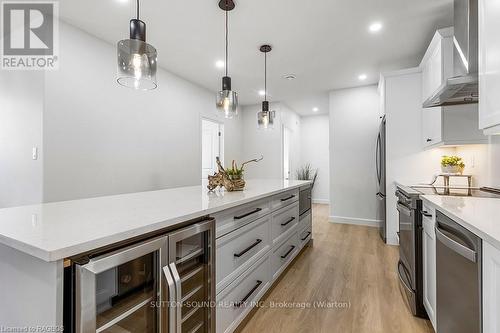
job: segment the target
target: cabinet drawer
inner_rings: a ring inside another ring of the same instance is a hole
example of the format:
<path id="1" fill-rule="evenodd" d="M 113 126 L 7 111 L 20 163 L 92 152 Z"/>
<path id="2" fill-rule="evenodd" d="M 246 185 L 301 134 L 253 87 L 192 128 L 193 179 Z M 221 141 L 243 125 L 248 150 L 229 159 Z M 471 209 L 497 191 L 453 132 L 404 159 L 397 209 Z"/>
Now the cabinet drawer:
<path id="1" fill-rule="evenodd" d="M 295 202 L 299 200 L 299 189 L 296 189 L 281 193 L 273 196 L 271 202 L 271 208 L 273 211 L 279 209 Z"/>
<path id="2" fill-rule="evenodd" d="M 271 258 L 271 269 L 272 279 L 274 280 L 281 274 L 298 252 L 298 232 L 293 232 L 291 236 L 280 246 L 275 250 L 273 252 Z M 292 231 L 296 231 L 295 227 Z"/>
<path id="3" fill-rule="evenodd" d="M 255 303 L 259 300 L 269 287 L 270 283 L 269 272 L 269 254 L 259 260 L 247 270 L 244 274 L 239 277 L 220 293 L 217 297 L 217 320 L 216 322 L 217 328 L 216 332 L 220 333 L 233 332 L 252 308 Z M 238 306 L 238 305 L 243 300 L 246 302 Z"/>
<path id="4" fill-rule="evenodd" d="M 307 213 L 306 213 L 301 216 L 300 215 L 299 226 L 299 230 L 301 230 L 312 224 L 312 216 L 310 211 Z"/>
<path id="5" fill-rule="evenodd" d="M 299 249 L 302 249 L 309 241 L 312 237 L 312 224 L 308 224 L 310 225 L 306 225 L 305 228 L 299 229 L 298 235 Z"/>
<path id="6" fill-rule="evenodd" d="M 259 200 L 235 207 L 212 215 L 216 220 L 216 237 L 218 238 L 261 217 L 270 213 L 270 198 L 264 198 L 266 199 Z"/>
<path id="7" fill-rule="evenodd" d="M 272 233 L 273 245 L 279 244 L 282 241 L 287 238 L 290 233 L 289 231 L 298 224 L 299 220 L 299 206 L 298 201 L 292 205 L 283 208 L 277 211 L 272 214 Z"/>
<path id="8" fill-rule="evenodd" d="M 260 257 L 264 255 L 270 248 L 270 236 L 271 216 L 268 215 L 246 225 L 216 240 L 216 269 L 217 293 L 223 289 L 238 276 L 240 275 Z"/>

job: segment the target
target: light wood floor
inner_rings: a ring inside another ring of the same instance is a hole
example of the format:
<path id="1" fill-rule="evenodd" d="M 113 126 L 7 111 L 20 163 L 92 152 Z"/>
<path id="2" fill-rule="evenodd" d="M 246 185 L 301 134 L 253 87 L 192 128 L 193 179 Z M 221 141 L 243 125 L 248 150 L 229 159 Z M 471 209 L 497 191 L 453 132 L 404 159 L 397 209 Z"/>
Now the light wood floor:
<path id="1" fill-rule="evenodd" d="M 290 309 L 263 307 L 258 309 L 242 330 L 243 333 L 258 332 L 315 332 L 394 333 L 433 332 L 431 322 L 413 317 L 407 309 L 399 290 L 397 273 L 395 269 L 398 258 L 398 248 L 385 245 L 380 239 L 376 228 L 328 223 L 328 205 L 315 205 L 313 209 L 313 229 L 314 245 L 303 252 L 297 259 L 282 279 L 263 301 L 268 306 L 273 302 L 306 302 L 325 301 L 333 303 L 333 308 Z M 337 308 L 333 302 L 337 302 Z"/>

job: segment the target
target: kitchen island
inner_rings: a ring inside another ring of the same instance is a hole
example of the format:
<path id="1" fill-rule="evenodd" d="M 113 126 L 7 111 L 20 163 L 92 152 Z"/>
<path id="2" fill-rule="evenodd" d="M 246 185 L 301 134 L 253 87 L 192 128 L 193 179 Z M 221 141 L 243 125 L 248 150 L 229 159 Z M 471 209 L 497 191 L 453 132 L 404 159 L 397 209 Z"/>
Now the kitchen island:
<path id="1" fill-rule="evenodd" d="M 205 217 L 215 217 L 216 257 L 224 257 L 226 248 L 233 252 L 234 244 L 242 243 L 235 236 L 242 237 L 261 225 L 260 230 L 266 237 L 245 262 L 239 263 L 237 267 L 226 267 L 230 264 L 225 258 L 217 262 L 217 299 L 236 295 L 233 285 L 242 283 L 247 273 L 255 266 L 262 267 L 263 260 L 269 263 L 268 280 L 264 282 L 256 297 L 262 296 L 311 237 L 310 212 L 305 222 L 299 216 L 299 190 L 310 187 L 310 181 L 248 180 L 245 190 L 240 192 L 208 191 L 205 185 L 127 194 L 0 209 L 0 286 L 4 311 L 0 315 L 0 323 L 5 327 L 35 327 L 39 326 L 62 327 L 65 292 L 64 285 L 64 267 L 67 262 L 90 251 L 96 250 L 158 231 L 172 231 L 186 226 L 194 220 Z M 220 316 L 225 327 L 218 327 L 217 331 L 233 331 L 249 310 L 242 310 L 237 313 L 221 312 Z M 275 257 L 283 251 L 287 254 L 285 262 L 274 261 Z"/>

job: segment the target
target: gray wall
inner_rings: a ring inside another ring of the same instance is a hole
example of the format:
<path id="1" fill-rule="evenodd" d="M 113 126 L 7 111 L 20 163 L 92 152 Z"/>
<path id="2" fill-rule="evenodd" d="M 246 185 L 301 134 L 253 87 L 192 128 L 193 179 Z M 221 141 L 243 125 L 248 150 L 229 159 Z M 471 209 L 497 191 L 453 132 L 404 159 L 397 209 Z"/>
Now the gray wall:
<path id="1" fill-rule="evenodd" d="M 265 159 L 257 164 L 249 164 L 246 168 L 245 177 L 248 179 L 283 179 L 283 126 L 288 127 L 292 131 L 290 158 L 291 166 L 291 177 L 295 179 L 295 171 L 300 163 L 300 117 L 285 105 L 281 103 L 271 103 L 271 109 L 276 111 L 276 117 L 273 129 L 264 130 L 258 129 L 257 122 L 257 114 L 261 109 L 260 105 L 247 106 L 243 108 L 241 116 L 243 120 L 243 160 L 247 160 L 263 156 Z"/>
<path id="2" fill-rule="evenodd" d="M 0 207 L 48 201 L 55 201 L 201 184 L 201 117 L 225 122 L 225 157 L 241 159 L 242 141 L 242 118 L 224 120 L 215 110 L 215 94 L 161 69 L 157 72 L 159 88 L 153 91 L 138 91 L 118 86 L 116 82 L 116 47 L 62 22 L 60 26 L 60 69 L 45 74 L 29 72 L 2 72 L 0 79 L 0 137 L 2 137 L 0 155 L 1 170 Z M 32 145 L 40 146 L 40 159 L 34 162 L 31 158 Z"/>
<path id="3" fill-rule="evenodd" d="M 37 160 L 32 159 L 32 147 L 42 147 L 43 88 L 44 73 L 29 71 L 0 71 L 0 208 L 26 204 L 39 203 L 42 199 L 43 155 Z"/>
<path id="4" fill-rule="evenodd" d="M 333 222 L 375 225 L 379 222 L 376 220 L 377 206 L 375 194 L 377 190 L 377 185 L 374 158 L 375 160 L 376 140 L 379 123 L 378 115 L 379 99 L 376 86 L 367 86 L 365 87 L 339 90 L 330 92 L 330 214 Z"/>
<path id="5" fill-rule="evenodd" d="M 309 116 L 301 118 L 301 155 L 302 165 L 310 163 L 313 169 L 318 169 L 318 176 L 312 194 L 313 202 L 318 203 L 329 204 L 330 179 L 329 154 L 329 115 L 319 115 L 317 116 Z"/>

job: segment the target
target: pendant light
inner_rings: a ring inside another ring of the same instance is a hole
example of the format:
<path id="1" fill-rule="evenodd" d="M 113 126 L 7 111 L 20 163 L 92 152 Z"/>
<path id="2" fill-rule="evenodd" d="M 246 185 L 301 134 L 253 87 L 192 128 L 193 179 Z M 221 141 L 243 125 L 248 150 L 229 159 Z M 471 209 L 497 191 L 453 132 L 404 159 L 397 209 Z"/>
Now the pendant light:
<path id="1" fill-rule="evenodd" d="M 231 118 L 237 114 L 238 110 L 238 96 L 236 92 L 232 91 L 231 86 L 231 79 L 228 75 L 228 12 L 235 8 L 235 3 L 231 0 L 222 0 L 218 3 L 220 8 L 225 11 L 225 75 L 222 79 L 222 90 L 218 92 L 216 100 L 216 106 L 219 111 L 224 113 L 226 118 Z"/>
<path id="2" fill-rule="evenodd" d="M 139 0 L 137 0 L 137 14 L 136 18 L 130 20 L 130 39 L 122 40 L 118 42 L 117 47 L 118 64 L 117 81 L 120 85 L 140 90 L 151 90 L 157 87 L 156 75 L 157 67 L 157 52 L 155 48 L 146 42 L 146 24 L 139 19 L 139 11 L 140 7 Z"/>
<path id="3" fill-rule="evenodd" d="M 271 129 L 274 127 L 275 111 L 269 111 L 269 103 L 267 100 L 267 55 L 273 48 L 269 45 L 262 45 L 259 50 L 264 53 L 264 65 L 265 79 L 264 96 L 264 100 L 262 103 L 262 111 L 258 112 L 258 129 Z"/>

